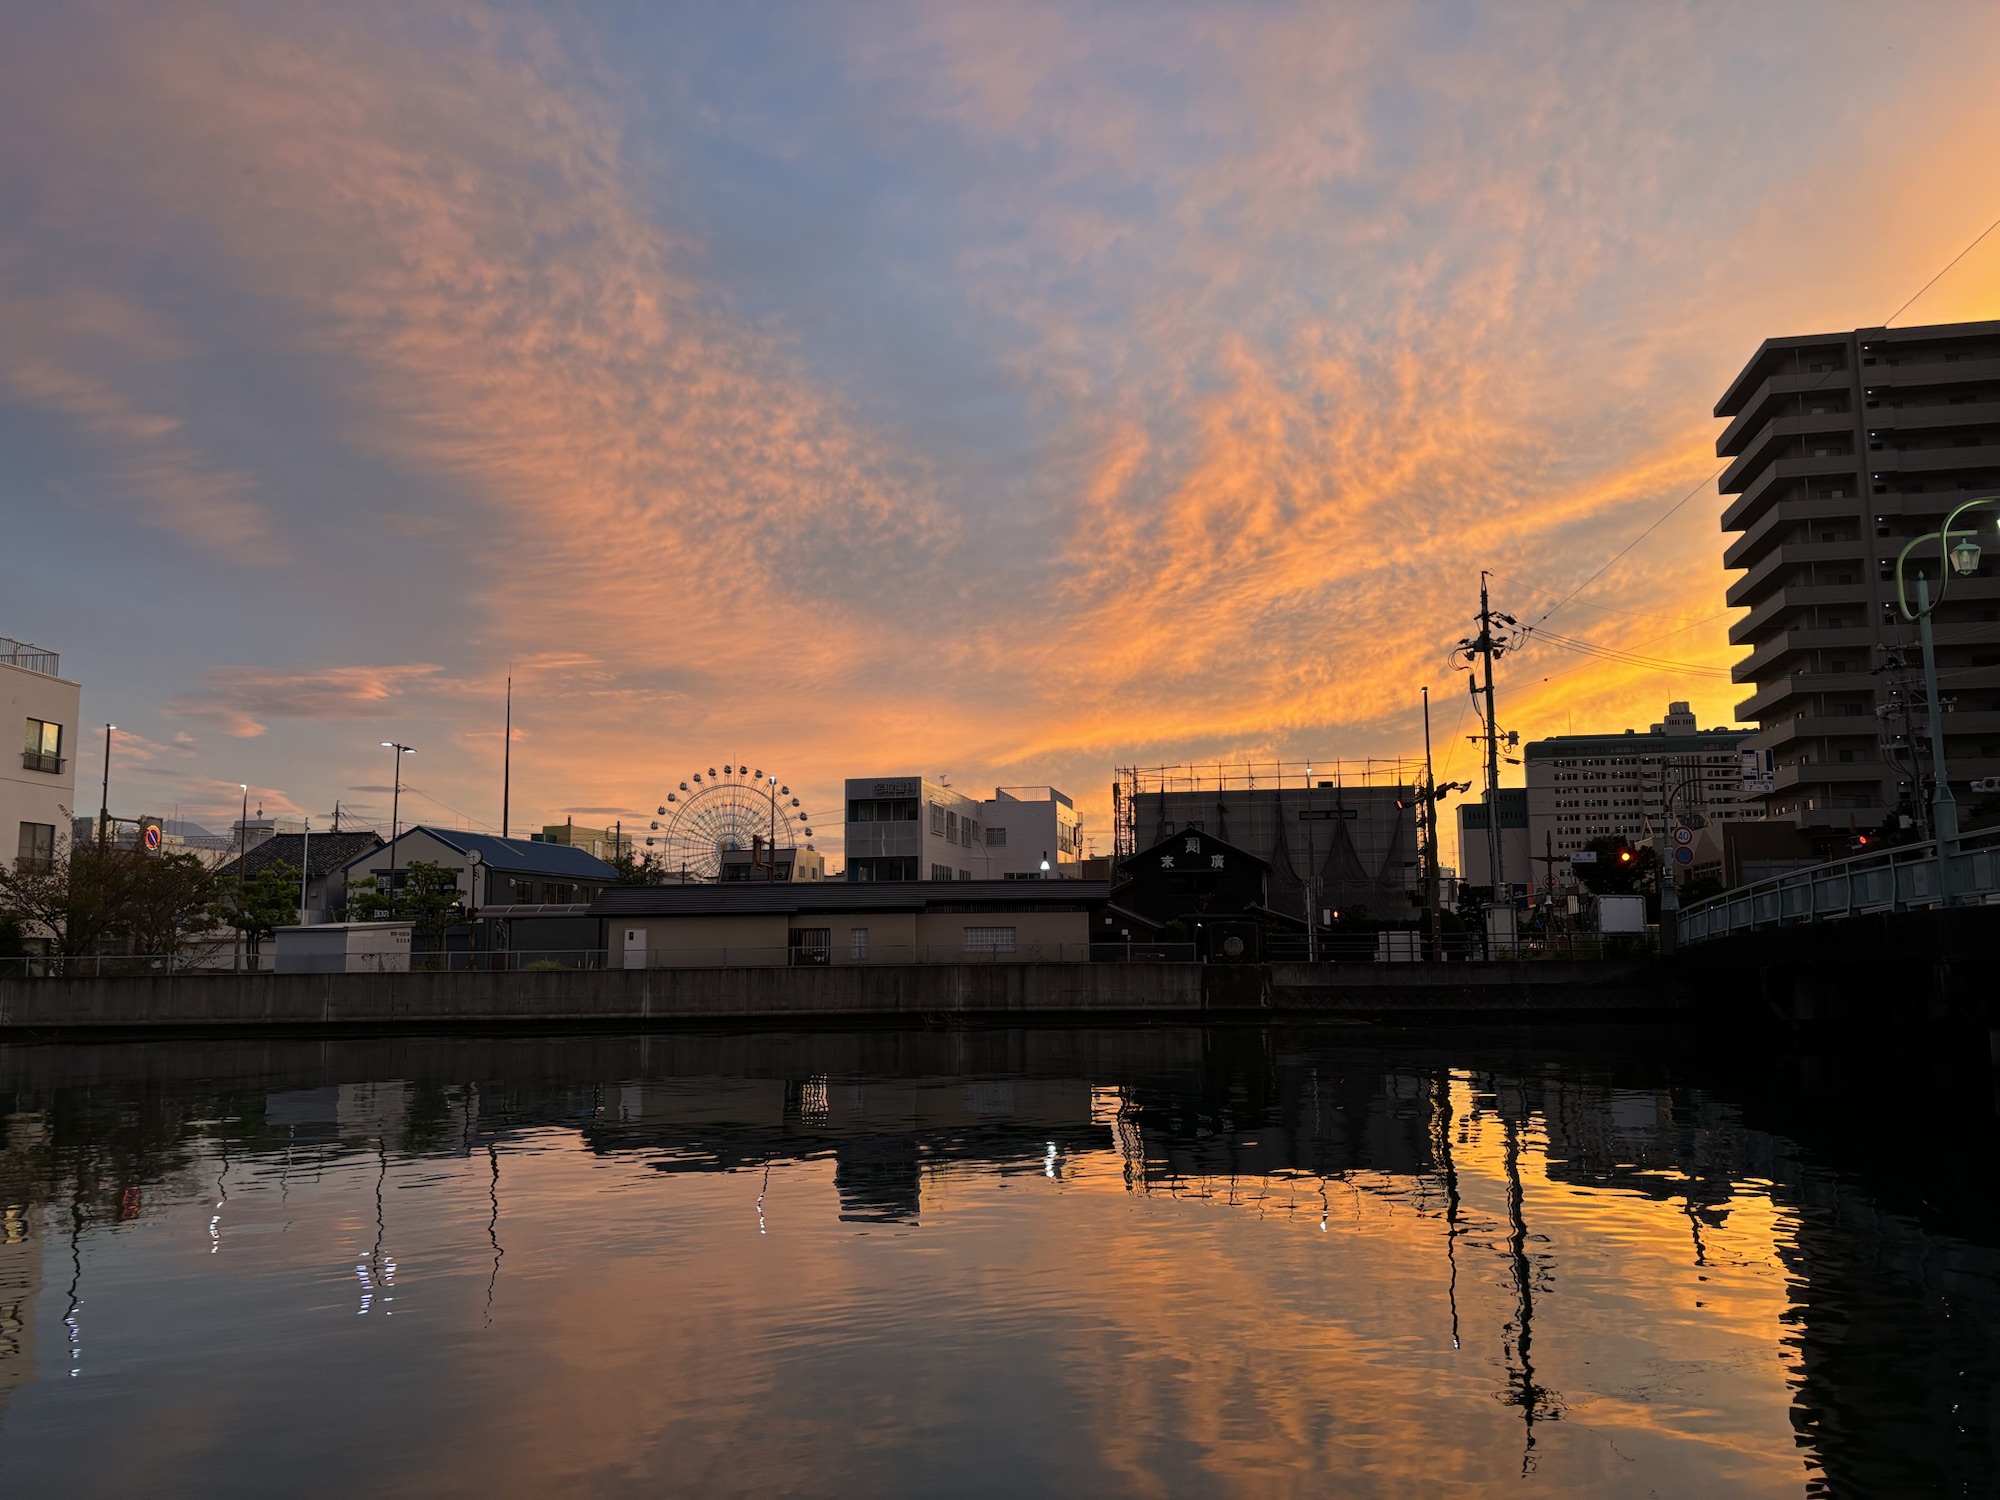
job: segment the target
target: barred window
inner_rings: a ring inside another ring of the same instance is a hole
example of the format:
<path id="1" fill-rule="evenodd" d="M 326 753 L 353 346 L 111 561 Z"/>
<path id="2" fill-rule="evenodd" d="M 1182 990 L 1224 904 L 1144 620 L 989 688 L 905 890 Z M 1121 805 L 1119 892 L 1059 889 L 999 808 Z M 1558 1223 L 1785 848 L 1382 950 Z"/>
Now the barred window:
<path id="1" fill-rule="evenodd" d="M 945 829 L 945 810 L 941 805 L 933 803 L 929 805 L 930 817 L 930 832 L 936 836 L 943 836 Z"/>
<path id="2" fill-rule="evenodd" d="M 1015 953 L 1017 928 L 1011 926 L 1005 927 L 968 927 L 964 928 L 964 951 L 971 953 Z"/>
<path id="3" fill-rule="evenodd" d="M 1007 834 L 1008 830 L 1004 827 L 987 827 L 986 832 L 986 842 L 989 847 L 1005 846 L 1007 842 Z"/>

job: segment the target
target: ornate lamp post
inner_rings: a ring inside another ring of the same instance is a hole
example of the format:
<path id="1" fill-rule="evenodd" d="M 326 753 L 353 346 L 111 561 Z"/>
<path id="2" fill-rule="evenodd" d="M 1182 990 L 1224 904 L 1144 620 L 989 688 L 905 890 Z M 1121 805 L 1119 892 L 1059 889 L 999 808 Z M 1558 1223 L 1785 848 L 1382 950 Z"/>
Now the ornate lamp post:
<path id="1" fill-rule="evenodd" d="M 1939 531 L 1913 538 L 1900 552 L 1896 565 L 1898 604 L 1904 619 L 1918 622 L 1930 718 L 1930 735 L 1934 778 L 1933 827 L 1938 865 L 1940 904 L 1950 905 L 1950 855 L 1959 835 L 1957 806 L 1948 782 L 1942 715 L 1933 643 L 1932 615 L 1943 601 L 1953 572 L 1965 577 L 1977 572 L 1982 554 L 1974 527 L 1954 531 L 1954 523 L 1968 511 L 2000 504 L 2000 496 L 1988 496 L 1966 501 L 1950 512 Z M 1917 605 L 1912 610 L 1905 589 L 1904 566 L 1912 551 L 1930 541 L 1938 542 L 1942 559 L 1948 559 L 1951 568 L 1940 571 L 1937 599 L 1931 597 L 1928 574 L 1917 572 Z"/>

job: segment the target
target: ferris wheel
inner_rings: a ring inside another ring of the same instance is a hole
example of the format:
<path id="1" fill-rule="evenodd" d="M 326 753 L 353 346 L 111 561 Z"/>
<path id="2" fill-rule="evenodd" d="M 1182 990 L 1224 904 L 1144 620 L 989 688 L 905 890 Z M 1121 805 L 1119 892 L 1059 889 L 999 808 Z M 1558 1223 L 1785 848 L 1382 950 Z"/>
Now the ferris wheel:
<path id="1" fill-rule="evenodd" d="M 696 771 L 658 806 L 658 818 L 645 844 L 659 851 L 659 861 L 670 874 L 683 873 L 691 881 L 717 881 L 725 852 L 751 849 L 754 843 L 768 844 L 773 854 L 796 849 L 799 837 L 812 837 L 808 814 L 778 777 L 737 763 Z"/>

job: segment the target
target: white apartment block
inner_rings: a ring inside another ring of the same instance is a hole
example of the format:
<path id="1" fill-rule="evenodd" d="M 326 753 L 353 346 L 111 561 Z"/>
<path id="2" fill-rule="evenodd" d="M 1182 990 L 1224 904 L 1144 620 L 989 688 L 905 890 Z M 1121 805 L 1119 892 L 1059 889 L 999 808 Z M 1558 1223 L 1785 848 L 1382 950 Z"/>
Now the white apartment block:
<path id="1" fill-rule="evenodd" d="M 997 788 L 992 799 L 975 799 L 942 783 L 919 776 L 849 778 L 846 782 L 845 860 L 847 881 L 951 881 L 1043 878 L 1046 860 L 1048 879 L 1080 876 L 1083 844 L 1080 821 L 1071 798 L 1051 787 Z"/>
<path id="2" fill-rule="evenodd" d="M 1527 786 L 1529 854 L 1537 887 L 1551 878 L 1545 860 L 1551 853 L 1559 859 L 1599 838 L 1623 837 L 1635 845 L 1665 836 L 1673 825 L 1761 819 L 1765 813 L 1748 776 L 1742 743 L 1756 731 L 1746 728 L 1699 729 L 1687 702 L 1671 702 L 1665 719 L 1643 734 L 1629 729 L 1617 734 L 1557 736 L 1527 744 L 1524 753 Z M 1568 879 L 1567 867 L 1559 863 L 1553 873 L 1558 882 Z M 1510 869 L 1509 880 L 1529 878 Z"/>
<path id="3" fill-rule="evenodd" d="M 74 756 L 79 734 L 80 684 L 60 677 L 58 654 L 24 643 L 0 637 L 0 687 L 13 723 L 24 731 L 24 747 L 19 762 L 0 763 L 0 840 L 14 841 L 11 849 L 0 844 L 0 855 L 39 865 L 55 858 L 58 831 L 67 833 L 76 808 Z"/>

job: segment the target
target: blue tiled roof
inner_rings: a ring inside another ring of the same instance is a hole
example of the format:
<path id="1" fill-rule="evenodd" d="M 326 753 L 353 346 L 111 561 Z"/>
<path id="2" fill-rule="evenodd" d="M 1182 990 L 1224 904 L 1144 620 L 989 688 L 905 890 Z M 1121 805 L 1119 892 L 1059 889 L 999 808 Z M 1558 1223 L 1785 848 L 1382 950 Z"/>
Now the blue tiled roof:
<path id="1" fill-rule="evenodd" d="M 405 830 L 403 838 L 420 832 L 464 854 L 478 852 L 484 866 L 503 871 L 572 880 L 608 883 L 616 879 L 614 868 L 581 848 L 422 825 Z"/>

